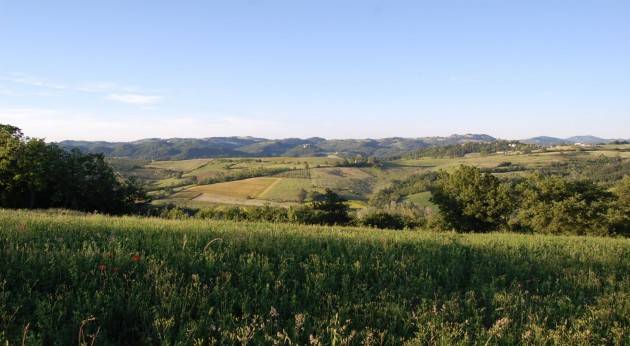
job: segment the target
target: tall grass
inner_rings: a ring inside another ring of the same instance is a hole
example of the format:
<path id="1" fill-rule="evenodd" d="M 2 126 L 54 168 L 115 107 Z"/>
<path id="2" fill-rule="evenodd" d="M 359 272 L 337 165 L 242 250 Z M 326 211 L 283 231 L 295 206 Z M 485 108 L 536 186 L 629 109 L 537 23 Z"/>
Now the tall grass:
<path id="1" fill-rule="evenodd" d="M 69 215 L 0 210 L 0 342 L 43 344 L 331 344 L 553 344 L 630 344 L 630 239 L 493 234 L 464 235 L 273 224 L 191 220 L 175 221 L 142 218 Z"/>

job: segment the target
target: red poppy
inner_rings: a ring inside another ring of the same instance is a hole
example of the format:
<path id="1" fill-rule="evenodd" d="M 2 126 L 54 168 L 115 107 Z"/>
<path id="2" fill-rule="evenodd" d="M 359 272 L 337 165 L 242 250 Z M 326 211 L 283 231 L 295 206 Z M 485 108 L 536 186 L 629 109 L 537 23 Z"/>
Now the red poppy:
<path id="1" fill-rule="evenodd" d="M 141 258 L 141 256 L 139 255 L 132 255 L 131 258 L 134 262 L 139 262 Z"/>
<path id="2" fill-rule="evenodd" d="M 106 269 L 106 265 L 104 264 L 100 264 L 96 267 L 100 270 L 98 271 L 104 272 Z"/>

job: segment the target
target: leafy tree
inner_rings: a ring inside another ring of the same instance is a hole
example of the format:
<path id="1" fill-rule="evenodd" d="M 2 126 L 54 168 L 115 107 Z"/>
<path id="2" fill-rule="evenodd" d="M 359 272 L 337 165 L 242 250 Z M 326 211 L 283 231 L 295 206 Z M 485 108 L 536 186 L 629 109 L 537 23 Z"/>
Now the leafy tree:
<path id="1" fill-rule="evenodd" d="M 349 215 L 349 207 L 345 199 L 341 197 L 330 189 L 326 189 L 324 194 L 315 195 L 312 204 L 312 209 L 319 213 L 320 223 L 327 224 L 347 224 L 351 219 Z"/>
<path id="2" fill-rule="evenodd" d="M 614 192 L 616 199 L 609 213 L 609 217 L 611 222 L 611 233 L 621 235 L 630 236 L 630 176 L 625 176 L 615 187 Z"/>
<path id="3" fill-rule="evenodd" d="M 514 200 L 511 195 L 510 185 L 501 182 L 493 175 L 481 172 L 477 167 L 461 166 L 451 173 L 442 170 L 431 189 L 432 195 L 431 199 L 439 208 L 446 226 L 458 231 L 471 232 L 480 232 L 496 230 L 507 226 L 508 218 L 514 208 Z"/>
<path id="4" fill-rule="evenodd" d="M 384 229 L 403 229 L 407 226 L 407 222 L 403 216 L 396 214 L 384 212 L 376 212 L 367 215 L 363 218 L 360 221 L 362 225 Z"/>
<path id="5" fill-rule="evenodd" d="M 519 188 L 522 196 L 516 222 L 518 226 L 524 230 L 536 233 L 561 234 L 584 234 L 603 235 L 608 233 L 608 221 L 607 214 L 613 200 L 613 195 L 602 187 L 588 180 L 580 180 L 572 181 L 556 176 L 535 175 L 521 184 Z"/>
<path id="6" fill-rule="evenodd" d="M 133 211 L 138 201 L 144 199 L 143 191 L 134 180 L 123 180 L 115 174 L 102 155 L 84 154 L 76 150 L 68 152 L 53 144 L 48 144 L 40 139 L 26 138 L 19 129 L 10 125 L 0 125 L 0 207 L 17 208 L 48 208 L 55 207 L 117 214 Z"/>

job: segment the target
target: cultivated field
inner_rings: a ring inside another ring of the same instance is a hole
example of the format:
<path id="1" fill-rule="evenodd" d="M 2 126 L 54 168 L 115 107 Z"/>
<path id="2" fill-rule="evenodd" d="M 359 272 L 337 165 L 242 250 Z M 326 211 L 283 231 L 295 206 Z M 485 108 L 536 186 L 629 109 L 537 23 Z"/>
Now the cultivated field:
<path id="1" fill-rule="evenodd" d="M 630 239 L 502 234 L 466 235 L 328 227 L 210 221 L 172 221 L 129 217 L 119 218 L 0 210 L 0 344 L 127 344 L 131 341 L 140 344 L 334 344 L 338 345 L 463 344 L 614 344 L 630 344 Z"/>
<path id="2" fill-rule="evenodd" d="M 630 152 L 626 145 L 606 145 L 598 147 L 579 148 L 574 146 L 566 146 L 530 153 L 519 153 L 482 155 L 478 153 L 469 154 L 464 157 L 425 157 L 417 159 L 400 159 L 381 162 L 378 167 L 332 167 L 343 160 L 337 157 L 274 157 L 252 158 L 223 158 L 149 162 L 120 159 L 112 159 L 112 163 L 126 175 L 139 177 L 147 183 L 152 195 L 161 195 L 157 203 L 171 203 L 201 206 L 205 203 L 259 205 L 280 203 L 286 205 L 298 203 L 300 190 L 320 192 L 330 188 L 351 201 L 353 206 L 360 207 L 377 191 L 392 184 L 395 180 L 403 180 L 413 174 L 444 169 L 451 170 L 463 164 L 488 169 L 492 169 L 508 163 L 514 168 L 503 173 L 495 173 L 501 176 L 526 175 L 535 170 L 578 161 L 595 160 L 603 156 L 628 160 Z M 414 195 L 406 196 L 404 200 L 418 205 L 431 207 L 428 193 L 420 191 Z M 229 181 L 210 184 L 204 183 L 208 180 Z M 270 178 L 277 178 L 276 183 L 272 184 Z M 238 175 L 251 174 L 244 179 Z M 274 170 L 282 171 L 276 174 Z"/>
<path id="3" fill-rule="evenodd" d="M 185 191 L 196 192 L 209 195 L 216 195 L 240 198 L 248 198 L 252 199 L 257 197 L 269 189 L 281 179 L 279 178 L 272 178 L 261 177 L 257 178 L 253 178 L 230 182 L 196 186 Z"/>

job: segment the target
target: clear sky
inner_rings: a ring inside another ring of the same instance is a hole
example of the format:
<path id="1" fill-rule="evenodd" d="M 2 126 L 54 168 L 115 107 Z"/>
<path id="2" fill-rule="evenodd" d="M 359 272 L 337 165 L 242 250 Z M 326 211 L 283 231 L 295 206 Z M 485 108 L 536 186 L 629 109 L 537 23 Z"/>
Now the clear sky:
<path id="1" fill-rule="evenodd" d="M 367 0 L 213 1 L 163 1 L 151 0 L 63 1 L 0 0 L 0 122 L 21 126 L 27 135 L 51 139 L 128 140 L 150 137 L 196 137 L 246 135 L 275 138 L 319 136 L 329 138 L 373 138 L 395 136 L 414 137 L 463 133 L 485 133 L 504 138 L 522 138 L 537 135 L 565 136 L 590 134 L 611 138 L 630 137 L 630 0 L 595 0 L 535 1 L 499 0 L 371 1 Z"/>

